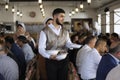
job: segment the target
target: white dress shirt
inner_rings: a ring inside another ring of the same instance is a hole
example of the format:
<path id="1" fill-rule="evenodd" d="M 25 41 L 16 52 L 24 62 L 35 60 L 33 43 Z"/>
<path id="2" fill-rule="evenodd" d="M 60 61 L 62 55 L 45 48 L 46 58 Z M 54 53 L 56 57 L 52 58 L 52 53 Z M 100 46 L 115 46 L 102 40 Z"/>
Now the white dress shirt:
<path id="1" fill-rule="evenodd" d="M 100 62 L 101 58 L 101 56 L 95 48 L 88 52 L 90 54 L 87 54 L 83 62 L 85 63 L 81 65 L 81 78 L 84 79 L 91 79 L 96 78 L 96 74 L 99 62 Z M 102 75 L 102 74 L 101 73 L 101 75 Z"/>
<path id="2" fill-rule="evenodd" d="M 39 47 L 39 52 L 42 56 L 46 58 L 50 58 L 51 55 L 47 53 L 46 48 L 46 42 L 47 40 L 46 35 L 42 30 L 40 33 L 39 44 L 38 49 Z M 66 47 L 69 48 L 80 48 L 81 46 L 82 45 L 73 44 L 70 39 L 69 37 L 69 33 L 68 32 L 66 36 L 67 38 L 66 43 Z M 56 29 L 53 24 L 51 24 L 47 26 L 57 35 L 60 35 L 61 25 L 59 29 Z"/>
<path id="3" fill-rule="evenodd" d="M 81 75 L 80 71 L 81 73 L 81 65 L 84 64 L 83 59 L 85 59 L 85 58 L 88 53 L 88 51 L 92 50 L 92 48 L 90 48 L 87 44 L 83 46 L 78 52 L 76 58 L 76 64 L 79 75 L 80 73 Z"/>

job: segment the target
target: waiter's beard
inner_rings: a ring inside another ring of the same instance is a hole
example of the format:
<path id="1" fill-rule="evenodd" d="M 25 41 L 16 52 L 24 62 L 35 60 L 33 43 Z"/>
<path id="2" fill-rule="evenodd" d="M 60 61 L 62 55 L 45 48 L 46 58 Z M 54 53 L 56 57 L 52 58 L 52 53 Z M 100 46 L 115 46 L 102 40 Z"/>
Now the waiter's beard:
<path id="1" fill-rule="evenodd" d="M 63 24 L 60 23 L 57 17 L 56 22 L 57 24 L 62 26 Z"/>

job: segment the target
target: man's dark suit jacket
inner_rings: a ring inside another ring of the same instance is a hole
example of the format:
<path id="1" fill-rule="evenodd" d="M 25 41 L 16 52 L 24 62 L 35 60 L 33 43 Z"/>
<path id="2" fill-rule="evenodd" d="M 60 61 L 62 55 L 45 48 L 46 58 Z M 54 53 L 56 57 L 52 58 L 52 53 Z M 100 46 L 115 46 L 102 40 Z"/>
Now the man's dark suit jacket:
<path id="1" fill-rule="evenodd" d="M 0 80 L 5 80 L 3 76 L 0 74 Z"/>
<path id="2" fill-rule="evenodd" d="M 19 48 L 15 42 L 13 45 L 12 43 L 11 52 L 13 53 L 17 60 L 17 62 L 19 69 L 19 78 L 20 80 L 24 80 L 25 76 L 26 67 L 26 63 L 23 51 L 22 50 L 20 47 Z"/>
<path id="3" fill-rule="evenodd" d="M 110 70 L 116 66 L 117 66 L 117 63 L 115 59 L 109 54 L 105 54 L 102 58 L 100 62 L 98 67 L 97 72 L 96 80 L 105 80 L 107 75 Z"/>

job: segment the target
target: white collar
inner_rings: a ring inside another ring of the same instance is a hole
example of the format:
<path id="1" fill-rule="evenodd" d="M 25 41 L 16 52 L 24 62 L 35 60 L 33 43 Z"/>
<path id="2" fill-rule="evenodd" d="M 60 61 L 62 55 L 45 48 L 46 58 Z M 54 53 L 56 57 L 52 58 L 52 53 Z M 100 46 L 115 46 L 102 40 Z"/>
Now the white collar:
<path id="1" fill-rule="evenodd" d="M 85 48 L 86 47 L 90 49 L 93 49 L 87 44 L 85 44 Z"/>
<path id="2" fill-rule="evenodd" d="M 53 29 L 56 29 L 54 25 L 53 24 L 50 24 L 47 26 Z M 59 29 L 57 30 L 61 30 L 61 25 L 59 25 Z"/>
<path id="3" fill-rule="evenodd" d="M 48 25 L 48 27 L 57 35 L 59 35 L 62 27 L 60 25 L 59 29 L 56 29 L 54 25 L 52 24 Z"/>
<path id="4" fill-rule="evenodd" d="M 117 63 L 118 65 L 120 61 L 120 60 L 113 55 L 109 53 L 108 54 L 110 55 L 114 58 Z"/>

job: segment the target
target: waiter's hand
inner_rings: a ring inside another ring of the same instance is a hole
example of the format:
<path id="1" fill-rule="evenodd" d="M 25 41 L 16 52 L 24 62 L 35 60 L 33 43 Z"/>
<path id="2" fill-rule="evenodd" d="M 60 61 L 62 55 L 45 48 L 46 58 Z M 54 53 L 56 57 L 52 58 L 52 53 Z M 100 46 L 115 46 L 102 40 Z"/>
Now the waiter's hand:
<path id="1" fill-rule="evenodd" d="M 52 55 L 51 54 L 50 59 L 55 60 L 56 60 L 56 56 L 58 55 Z"/>

